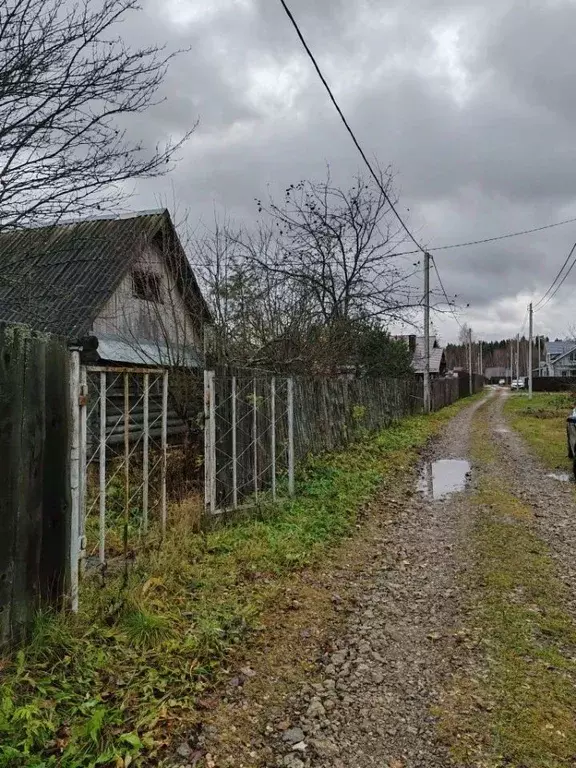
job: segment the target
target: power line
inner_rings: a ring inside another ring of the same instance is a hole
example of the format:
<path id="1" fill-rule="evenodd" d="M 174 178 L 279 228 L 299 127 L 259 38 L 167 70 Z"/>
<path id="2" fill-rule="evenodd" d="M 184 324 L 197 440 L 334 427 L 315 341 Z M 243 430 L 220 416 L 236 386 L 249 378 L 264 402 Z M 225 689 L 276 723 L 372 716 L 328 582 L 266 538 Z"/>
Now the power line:
<path id="1" fill-rule="evenodd" d="M 412 253 L 420 252 L 425 253 L 426 249 L 418 242 L 402 218 L 378 177 L 342 111 L 312 52 L 305 39 L 296 21 L 285 0 L 279 0 L 296 32 L 319 77 L 327 92 L 346 129 L 355 145 L 370 173 L 376 182 L 380 190 L 392 211 L 407 234 L 418 249 Z"/>
<path id="2" fill-rule="evenodd" d="M 433 256 L 431 256 L 432 263 L 440 286 L 447 303 L 454 318 L 461 329 L 463 329 L 463 325 L 462 325 L 448 296 L 442 281 L 437 265 Z"/>
<path id="3" fill-rule="evenodd" d="M 534 311 L 540 311 L 552 300 L 572 271 L 576 263 L 576 257 L 573 259 L 571 264 L 553 291 L 543 303 L 542 302 L 546 296 L 554 286 L 575 250 L 576 248 L 576 244 L 575 242 L 567 258 L 552 284 L 546 293 L 538 303 L 537 307 Z"/>
<path id="4" fill-rule="evenodd" d="M 543 296 L 539 300 L 535 305 L 535 310 L 541 309 L 553 297 L 548 295 L 550 294 L 554 287 L 561 276 L 569 261 L 573 253 L 576 248 L 576 243 L 575 243 L 569 253 L 555 277 L 553 281 Z M 547 296 L 549 296 L 548 301 L 545 301 Z M 567 276 L 569 272 L 565 275 L 564 280 Z M 555 290 L 553 296 L 557 292 Z"/>
<path id="5" fill-rule="evenodd" d="M 541 231 L 548 229 L 553 228 L 567 224 L 576 222 L 576 217 L 558 222 L 534 228 L 501 235 L 478 240 L 451 244 L 447 245 L 428 248 L 429 251 L 433 251 L 444 250 L 481 244 L 492 242 Z M 395 254 L 397 256 L 413 254 L 421 252 L 418 250 L 411 250 L 409 251 L 402 251 Z"/>

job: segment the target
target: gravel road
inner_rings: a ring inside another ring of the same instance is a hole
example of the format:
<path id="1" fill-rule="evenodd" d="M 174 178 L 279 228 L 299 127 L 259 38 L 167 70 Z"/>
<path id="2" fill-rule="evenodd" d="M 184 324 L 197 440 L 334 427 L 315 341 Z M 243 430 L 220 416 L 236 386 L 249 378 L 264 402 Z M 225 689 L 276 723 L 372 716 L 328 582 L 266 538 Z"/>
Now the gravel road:
<path id="1" fill-rule="evenodd" d="M 430 707 L 438 700 L 442 683 L 450 672 L 451 648 L 455 640 L 459 604 L 458 573 L 464 568 L 463 545 L 471 519 L 467 493 L 457 493 L 441 500 L 427 499 L 417 492 L 391 523 L 386 535 L 373 543 L 380 552 L 379 565 L 357 599 L 357 610 L 350 616 L 345 632 L 337 640 L 335 650 L 324 658 L 323 681 L 303 689 L 299 706 L 290 719 L 292 726 L 275 739 L 276 765 L 297 768 L 312 766 L 323 768 L 407 767 L 436 768 L 450 764 L 445 750 L 437 741 Z M 469 458 L 470 422 L 478 403 L 458 415 L 448 424 L 442 436 L 432 447 L 426 461 Z"/>

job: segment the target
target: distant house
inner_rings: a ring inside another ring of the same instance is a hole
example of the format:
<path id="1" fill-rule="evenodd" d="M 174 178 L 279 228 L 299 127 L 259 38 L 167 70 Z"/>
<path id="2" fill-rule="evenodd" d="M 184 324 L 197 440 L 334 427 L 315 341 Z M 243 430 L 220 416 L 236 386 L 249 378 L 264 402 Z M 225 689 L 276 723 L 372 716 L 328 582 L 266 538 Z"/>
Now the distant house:
<path id="1" fill-rule="evenodd" d="M 551 342 L 546 342 L 545 347 L 546 358 L 545 361 L 545 375 L 557 377 L 570 376 L 576 376 L 576 340 L 558 340 Z"/>
<path id="2" fill-rule="evenodd" d="M 407 335 L 394 337 L 403 341 L 407 344 L 412 355 L 412 366 L 416 375 L 424 375 L 426 363 L 425 344 L 425 336 Z M 435 336 L 430 336 L 429 357 L 429 371 L 431 376 L 436 377 L 444 376 L 446 373 L 446 360 L 444 348 L 440 346 Z"/>
<path id="3" fill-rule="evenodd" d="M 210 314 L 168 212 L 161 210 L 111 218 L 100 218 L 37 228 L 11 230 L 0 234 L 0 321 L 27 324 L 38 330 L 54 333 L 72 342 L 94 336 L 99 343 L 93 361 L 110 365 L 172 365 L 202 367 L 203 325 L 210 320 Z"/>
<path id="4" fill-rule="evenodd" d="M 509 381 L 511 377 L 511 373 L 510 368 L 495 366 L 497 367 L 487 367 L 484 372 L 485 378 L 491 383 L 497 383 L 503 379 Z"/>

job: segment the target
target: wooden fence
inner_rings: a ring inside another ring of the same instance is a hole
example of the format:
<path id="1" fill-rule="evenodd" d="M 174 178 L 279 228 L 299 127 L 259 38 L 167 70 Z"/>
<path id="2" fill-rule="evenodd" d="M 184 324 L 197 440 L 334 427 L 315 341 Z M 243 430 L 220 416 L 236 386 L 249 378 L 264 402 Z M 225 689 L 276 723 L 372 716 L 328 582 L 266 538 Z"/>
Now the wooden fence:
<path id="1" fill-rule="evenodd" d="M 417 379 L 292 377 L 271 375 L 260 371 L 219 371 L 206 371 L 205 498 L 207 511 L 212 512 L 236 508 L 244 503 L 253 504 L 262 490 L 270 489 L 274 498 L 277 492 L 293 493 L 295 466 L 310 454 L 341 448 L 364 434 L 386 428 L 403 417 L 423 412 L 423 383 Z M 431 382 L 431 410 L 438 410 L 469 394 L 470 382 L 466 379 L 438 379 Z M 483 385 L 482 377 L 473 378 L 473 391 L 478 391 Z"/>
<path id="2" fill-rule="evenodd" d="M 69 357 L 67 347 L 58 340 L 36 334 L 23 327 L 0 325 L 0 465 L 2 473 L 0 488 L 0 646 L 20 641 L 25 634 L 40 600 L 55 602 L 63 594 L 66 571 L 70 502 L 69 479 L 69 394 L 68 383 Z"/>

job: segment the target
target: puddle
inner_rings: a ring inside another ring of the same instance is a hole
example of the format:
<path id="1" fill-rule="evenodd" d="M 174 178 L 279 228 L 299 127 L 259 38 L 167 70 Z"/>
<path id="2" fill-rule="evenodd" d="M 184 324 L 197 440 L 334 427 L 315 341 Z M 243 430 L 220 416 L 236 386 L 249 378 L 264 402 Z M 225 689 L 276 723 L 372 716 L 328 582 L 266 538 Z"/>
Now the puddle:
<path id="1" fill-rule="evenodd" d="M 418 482 L 418 490 L 427 498 L 438 500 L 443 499 L 452 494 L 465 490 L 470 468 L 469 462 L 465 460 L 446 459 L 426 463 L 421 472 Z"/>
<path id="2" fill-rule="evenodd" d="M 549 473 L 545 476 L 564 482 L 571 482 L 572 480 L 572 475 L 569 473 Z"/>

